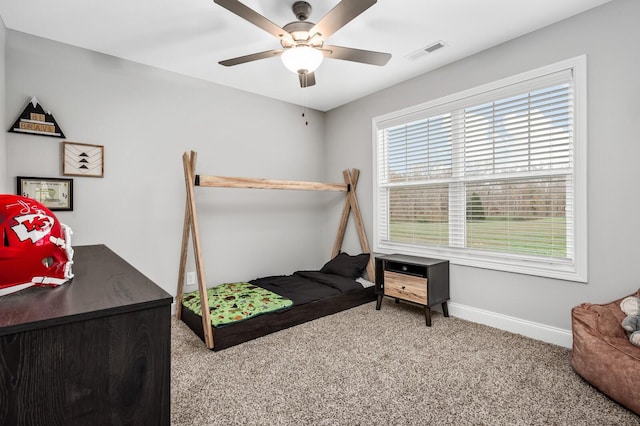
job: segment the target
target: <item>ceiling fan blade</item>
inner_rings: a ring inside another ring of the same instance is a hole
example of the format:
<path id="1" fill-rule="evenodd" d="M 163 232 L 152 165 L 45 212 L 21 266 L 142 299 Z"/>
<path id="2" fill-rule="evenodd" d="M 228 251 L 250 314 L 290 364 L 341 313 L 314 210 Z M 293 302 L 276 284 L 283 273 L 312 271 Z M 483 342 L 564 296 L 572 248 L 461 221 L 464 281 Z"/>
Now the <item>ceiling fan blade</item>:
<path id="1" fill-rule="evenodd" d="M 377 0 L 343 0 L 327 13 L 308 33 L 313 36 L 318 33 L 321 40 L 325 40 L 345 25 L 377 2 Z"/>
<path id="2" fill-rule="evenodd" d="M 312 86 L 316 84 L 315 76 L 313 72 L 309 73 L 298 73 L 299 79 L 300 84 L 301 88 L 304 88 Z"/>
<path id="3" fill-rule="evenodd" d="M 281 55 L 284 51 L 280 49 L 281 50 L 271 50 L 252 54 L 234 58 L 225 60 L 219 62 L 220 65 L 228 66 L 232 66 L 254 61 L 264 59 Z"/>
<path id="4" fill-rule="evenodd" d="M 358 49 L 329 45 L 328 45 L 321 49 L 324 57 L 329 58 L 357 62 L 374 65 L 382 66 L 386 64 L 391 57 L 392 54 Z"/>
<path id="5" fill-rule="evenodd" d="M 293 44 L 293 39 L 289 33 L 274 23 L 247 6 L 236 0 L 214 0 L 215 3 L 223 7 L 231 12 L 255 25 L 279 39 L 285 40 L 292 44 Z"/>

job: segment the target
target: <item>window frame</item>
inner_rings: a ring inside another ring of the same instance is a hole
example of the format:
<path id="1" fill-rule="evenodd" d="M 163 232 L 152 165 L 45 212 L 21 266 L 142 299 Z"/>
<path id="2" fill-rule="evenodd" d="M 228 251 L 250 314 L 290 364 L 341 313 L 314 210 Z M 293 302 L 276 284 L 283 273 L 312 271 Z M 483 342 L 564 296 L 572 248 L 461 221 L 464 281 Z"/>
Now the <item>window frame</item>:
<path id="1" fill-rule="evenodd" d="M 582 55 L 450 95 L 376 117 L 372 118 L 373 170 L 373 251 L 381 253 L 397 253 L 448 259 L 453 264 L 587 283 L 587 96 L 586 55 Z M 380 237 L 379 162 L 379 131 L 394 125 L 412 122 L 424 118 L 429 118 L 441 113 L 452 112 L 451 105 L 463 102 L 467 98 L 494 98 L 513 85 L 531 84 L 529 90 L 534 90 L 546 76 L 571 69 L 573 80 L 573 196 L 568 202 L 572 202 L 574 217 L 572 232 L 574 240 L 573 246 L 574 256 L 573 261 L 553 262 L 520 255 L 515 256 L 502 252 L 491 254 L 474 252 L 474 249 L 447 247 L 427 247 L 415 244 L 381 241 Z"/>

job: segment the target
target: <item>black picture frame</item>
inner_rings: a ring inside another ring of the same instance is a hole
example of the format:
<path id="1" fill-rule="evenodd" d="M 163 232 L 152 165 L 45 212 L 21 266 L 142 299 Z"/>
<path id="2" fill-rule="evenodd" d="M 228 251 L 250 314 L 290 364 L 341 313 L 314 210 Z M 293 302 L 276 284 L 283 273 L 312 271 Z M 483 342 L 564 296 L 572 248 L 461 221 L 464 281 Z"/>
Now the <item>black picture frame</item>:
<path id="1" fill-rule="evenodd" d="M 65 178 L 33 177 L 17 176 L 16 194 L 36 200 L 52 211 L 73 211 L 73 179 Z"/>

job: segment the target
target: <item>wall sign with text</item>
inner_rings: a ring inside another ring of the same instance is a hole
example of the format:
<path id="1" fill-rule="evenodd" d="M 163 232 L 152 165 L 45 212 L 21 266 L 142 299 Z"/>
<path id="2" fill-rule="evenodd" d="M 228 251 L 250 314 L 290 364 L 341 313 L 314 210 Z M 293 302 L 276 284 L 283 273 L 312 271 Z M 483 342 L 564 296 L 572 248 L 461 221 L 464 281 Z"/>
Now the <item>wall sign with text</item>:
<path id="1" fill-rule="evenodd" d="M 9 130 L 9 132 L 31 134 L 55 137 L 62 138 L 66 137 L 58 125 L 51 112 L 45 112 L 44 108 L 39 103 L 36 97 L 32 97 L 21 114 Z"/>

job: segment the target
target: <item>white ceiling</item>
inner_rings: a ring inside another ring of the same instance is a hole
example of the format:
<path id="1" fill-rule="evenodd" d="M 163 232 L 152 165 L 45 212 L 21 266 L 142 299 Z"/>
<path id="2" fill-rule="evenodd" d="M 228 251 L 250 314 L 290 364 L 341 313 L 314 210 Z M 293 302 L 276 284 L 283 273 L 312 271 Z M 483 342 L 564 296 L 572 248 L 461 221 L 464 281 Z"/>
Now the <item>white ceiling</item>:
<path id="1" fill-rule="evenodd" d="M 326 58 L 316 73 L 317 85 L 304 89 L 300 88 L 297 76 L 286 69 L 277 57 L 230 67 L 219 66 L 218 61 L 281 47 L 276 38 L 209 0 L 119 0 L 101 1 L 79 0 L 0 0 L 0 14 L 7 28 L 126 59 L 323 111 L 329 110 L 366 95 L 610 1 L 606 0 L 381 0 L 330 37 L 327 44 L 392 53 L 392 58 L 386 66 L 380 67 Z M 248 6 L 280 26 L 296 20 L 290 8 L 294 0 L 241 0 Z M 314 7 L 308 21 L 317 22 L 340 0 L 306 0 Z M 444 41 L 445 48 L 410 61 L 406 56 L 437 41 Z"/>

